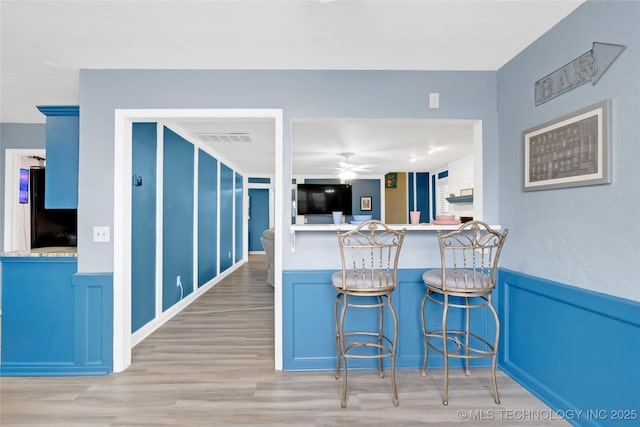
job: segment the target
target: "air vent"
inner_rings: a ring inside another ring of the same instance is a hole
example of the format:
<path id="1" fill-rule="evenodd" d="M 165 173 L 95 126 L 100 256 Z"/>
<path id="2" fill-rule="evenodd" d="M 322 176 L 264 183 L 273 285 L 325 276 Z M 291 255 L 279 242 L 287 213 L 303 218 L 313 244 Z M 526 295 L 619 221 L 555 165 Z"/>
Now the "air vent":
<path id="1" fill-rule="evenodd" d="M 253 142 L 250 133 L 197 133 L 194 135 L 200 139 L 200 140 L 205 142 L 222 143 L 248 143 Z"/>

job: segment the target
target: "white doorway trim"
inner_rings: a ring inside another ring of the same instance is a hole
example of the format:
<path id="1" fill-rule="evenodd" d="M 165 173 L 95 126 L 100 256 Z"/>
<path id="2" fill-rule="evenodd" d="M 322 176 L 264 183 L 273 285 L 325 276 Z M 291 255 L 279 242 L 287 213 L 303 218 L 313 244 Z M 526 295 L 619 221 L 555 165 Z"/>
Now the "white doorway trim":
<path id="1" fill-rule="evenodd" d="M 283 224 L 283 194 L 289 194 L 282 181 L 283 171 L 283 113 L 281 109 L 115 109 L 114 169 L 114 213 L 113 236 L 114 269 L 113 278 L 113 372 L 121 372 L 131 364 L 131 212 L 132 143 L 131 139 L 132 123 L 139 121 L 164 121 L 189 118 L 208 119 L 266 118 L 274 120 L 275 166 L 274 186 L 275 190 L 275 224 Z M 282 370 L 282 256 L 282 227 L 275 227 L 274 335 L 275 369 Z"/>

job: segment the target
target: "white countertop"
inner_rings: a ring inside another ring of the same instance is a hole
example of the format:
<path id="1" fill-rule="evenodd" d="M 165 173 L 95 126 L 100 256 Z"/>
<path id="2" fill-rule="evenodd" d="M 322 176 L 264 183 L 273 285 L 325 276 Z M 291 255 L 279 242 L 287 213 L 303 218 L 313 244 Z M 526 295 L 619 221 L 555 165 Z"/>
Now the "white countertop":
<path id="1" fill-rule="evenodd" d="M 355 229 L 358 225 L 342 223 L 344 224 L 296 224 L 290 226 L 290 231 L 297 232 L 302 231 L 306 232 L 331 231 L 346 231 Z M 449 230 L 455 230 L 459 228 L 461 224 L 443 225 L 438 225 L 431 223 L 423 223 L 419 224 L 387 224 L 392 230 L 400 230 L 404 229 L 408 231 L 426 231 Z M 500 229 L 500 225 L 491 225 L 489 226 L 495 229 Z"/>
<path id="2" fill-rule="evenodd" d="M 55 246 L 53 247 L 33 248 L 33 249 L 21 251 L 15 251 L 3 253 L 0 256 L 5 257 L 77 257 L 77 247 L 65 247 Z"/>

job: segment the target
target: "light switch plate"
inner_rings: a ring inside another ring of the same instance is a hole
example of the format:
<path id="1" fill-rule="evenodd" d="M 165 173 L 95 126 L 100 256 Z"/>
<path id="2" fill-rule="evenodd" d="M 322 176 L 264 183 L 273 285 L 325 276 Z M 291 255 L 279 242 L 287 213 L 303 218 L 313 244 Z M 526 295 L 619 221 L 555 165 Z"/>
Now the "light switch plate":
<path id="1" fill-rule="evenodd" d="M 429 107 L 435 109 L 439 108 L 439 93 L 429 93 Z"/>
<path id="2" fill-rule="evenodd" d="M 93 229 L 93 241 L 96 242 L 110 242 L 110 227 L 108 226 L 94 226 Z"/>

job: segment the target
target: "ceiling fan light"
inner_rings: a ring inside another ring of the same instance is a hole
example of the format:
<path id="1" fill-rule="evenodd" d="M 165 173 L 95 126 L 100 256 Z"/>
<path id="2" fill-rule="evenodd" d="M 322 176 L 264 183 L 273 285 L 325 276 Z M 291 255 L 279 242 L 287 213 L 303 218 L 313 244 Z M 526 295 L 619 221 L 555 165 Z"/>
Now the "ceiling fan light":
<path id="1" fill-rule="evenodd" d="M 339 173 L 339 178 L 345 180 L 349 180 L 354 178 L 357 176 L 355 172 L 350 170 L 344 170 Z"/>

